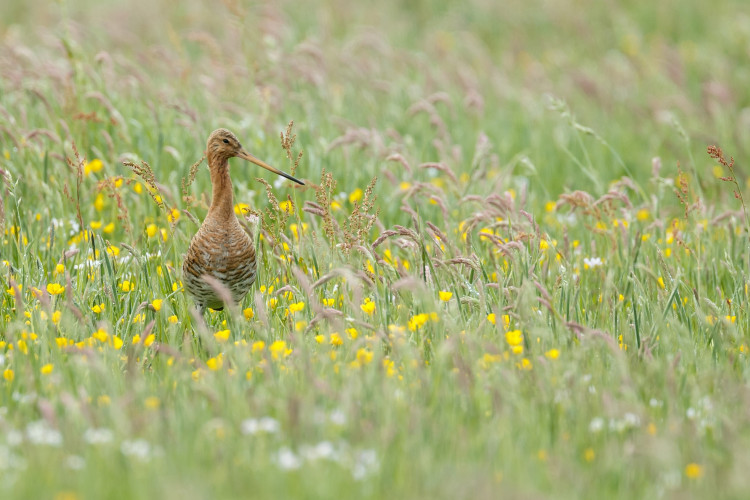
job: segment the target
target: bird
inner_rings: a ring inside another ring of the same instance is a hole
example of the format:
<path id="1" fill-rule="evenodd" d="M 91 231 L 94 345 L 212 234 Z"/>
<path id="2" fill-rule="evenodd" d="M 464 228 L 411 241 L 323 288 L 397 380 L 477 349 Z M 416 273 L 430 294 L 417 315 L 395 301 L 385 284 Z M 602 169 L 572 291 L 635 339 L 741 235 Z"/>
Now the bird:
<path id="1" fill-rule="evenodd" d="M 189 293 L 202 316 L 207 308 L 222 311 L 229 294 L 235 304 L 239 304 L 246 295 L 256 278 L 256 252 L 252 239 L 240 224 L 234 211 L 233 189 L 229 171 L 229 159 L 234 157 L 241 158 L 301 185 L 302 181 L 260 160 L 248 152 L 233 133 L 226 129 L 220 128 L 211 133 L 208 139 L 206 153 L 212 186 L 212 200 L 206 217 L 191 241 L 183 261 L 183 280 L 185 289 Z"/>

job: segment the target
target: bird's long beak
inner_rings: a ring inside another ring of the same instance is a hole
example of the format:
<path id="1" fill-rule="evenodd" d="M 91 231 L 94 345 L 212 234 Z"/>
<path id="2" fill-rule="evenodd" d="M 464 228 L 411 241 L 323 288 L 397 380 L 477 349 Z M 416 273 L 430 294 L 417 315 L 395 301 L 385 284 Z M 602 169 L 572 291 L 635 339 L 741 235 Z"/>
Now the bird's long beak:
<path id="1" fill-rule="evenodd" d="M 257 158 L 252 155 L 248 152 L 246 150 L 242 149 L 237 156 L 253 163 L 263 168 L 288 179 L 301 185 L 305 183 L 284 172 L 269 165 Z"/>

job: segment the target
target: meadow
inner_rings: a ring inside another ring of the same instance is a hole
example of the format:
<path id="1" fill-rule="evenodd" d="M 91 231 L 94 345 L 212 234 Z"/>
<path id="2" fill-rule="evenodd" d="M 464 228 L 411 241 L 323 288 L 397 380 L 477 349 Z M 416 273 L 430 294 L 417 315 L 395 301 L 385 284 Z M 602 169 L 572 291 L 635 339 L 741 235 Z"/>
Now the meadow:
<path id="1" fill-rule="evenodd" d="M 746 498 L 750 479 L 750 362 L 748 178 L 744 169 L 750 150 L 750 20 L 744 0 L 633 2 L 578 0 L 319 2 L 166 1 L 10 0 L 0 10 L 0 497 L 66 500 L 152 498 Z M 182 284 L 182 257 L 210 204 L 210 180 L 203 155 L 208 134 L 218 126 L 232 130 L 253 155 L 306 181 L 302 188 L 238 159 L 231 161 L 237 215 L 253 233 L 259 257 L 259 275 L 244 303 L 199 317 Z"/>

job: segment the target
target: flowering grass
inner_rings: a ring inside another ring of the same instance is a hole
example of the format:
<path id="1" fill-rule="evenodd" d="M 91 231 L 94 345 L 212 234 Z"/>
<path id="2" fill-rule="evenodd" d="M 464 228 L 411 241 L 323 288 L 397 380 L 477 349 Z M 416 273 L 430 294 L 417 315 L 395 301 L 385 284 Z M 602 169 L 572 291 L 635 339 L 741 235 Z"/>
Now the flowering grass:
<path id="1" fill-rule="evenodd" d="M 750 33 L 740 0 L 668 2 L 616 7 L 595 1 L 362 3 L 329 0 L 312 7 L 284 1 L 256 8 L 234 2 L 131 2 L 125 7 L 106 2 L 4 2 L 0 7 L 0 492 L 1 498 L 451 498 L 554 497 L 567 498 L 744 497 L 750 451 L 748 226 L 745 215 L 748 74 L 737 67 Z M 233 130 L 254 155 L 307 181 L 302 188 L 238 162 L 231 164 L 237 214 L 253 233 L 258 255 L 258 278 L 245 302 L 199 318 L 182 286 L 181 259 L 210 202 L 210 181 L 202 157 L 208 132 L 220 126 Z"/>

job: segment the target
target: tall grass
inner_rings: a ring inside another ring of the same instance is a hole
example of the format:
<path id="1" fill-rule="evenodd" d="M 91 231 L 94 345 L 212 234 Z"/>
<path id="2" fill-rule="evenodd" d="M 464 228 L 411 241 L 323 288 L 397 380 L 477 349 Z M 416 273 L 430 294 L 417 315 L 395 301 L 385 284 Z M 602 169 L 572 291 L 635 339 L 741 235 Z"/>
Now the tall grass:
<path id="1" fill-rule="evenodd" d="M 748 75 L 736 66 L 749 32 L 739 1 L 612 5 L 564 1 L 375 4 L 327 1 L 314 6 L 139 2 L 6 3 L 0 6 L 0 230 L 0 488 L 3 498 L 327 498 L 668 497 L 743 496 L 748 466 L 748 233 L 744 207 Z M 239 163 L 232 166 L 237 214 L 255 237 L 259 275 L 247 299 L 237 309 L 206 313 L 205 326 L 182 287 L 181 258 L 210 204 L 210 181 L 202 158 L 207 134 L 219 125 L 233 130 L 250 152 L 308 182 L 300 188 Z"/>

